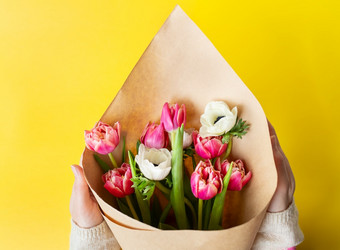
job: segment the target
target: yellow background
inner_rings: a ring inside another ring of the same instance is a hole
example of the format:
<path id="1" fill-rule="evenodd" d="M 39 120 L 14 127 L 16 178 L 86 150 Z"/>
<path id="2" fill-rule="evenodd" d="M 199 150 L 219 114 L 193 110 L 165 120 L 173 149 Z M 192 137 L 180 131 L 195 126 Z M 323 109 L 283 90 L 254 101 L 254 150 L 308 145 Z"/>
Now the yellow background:
<path id="1" fill-rule="evenodd" d="M 296 201 L 300 214 L 300 224 L 305 235 L 305 241 L 298 249 L 340 249 L 339 228 L 340 221 L 339 180 L 339 132 L 340 36 L 339 1 L 288 0 L 282 1 L 130 1 L 90 1 L 0 0 L 0 110 L 1 120 L 0 141 L 1 163 L 0 182 L 0 249 L 68 249 L 70 227 L 69 200 L 74 179 L 70 167 L 71 163 L 78 163 L 84 145 L 83 130 L 91 128 L 105 110 L 145 49 L 177 2 L 208 37 L 259 100 L 276 129 L 283 148 L 290 161 L 297 182 Z"/>

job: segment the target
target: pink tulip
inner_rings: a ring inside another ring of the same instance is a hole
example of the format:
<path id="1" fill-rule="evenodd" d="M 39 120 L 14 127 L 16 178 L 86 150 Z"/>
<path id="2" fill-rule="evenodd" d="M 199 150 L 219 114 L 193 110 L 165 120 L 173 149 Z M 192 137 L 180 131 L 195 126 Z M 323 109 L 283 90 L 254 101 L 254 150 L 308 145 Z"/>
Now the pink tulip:
<path id="1" fill-rule="evenodd" d="M 120 123 L 116 122 L 113 127 L 107 124 L 100 121 L 96 123 L 95 127 L 90 130 L 91 131 L 85 130 L 85 140 L 86 146 L 87 148 L 100 154 L 107 154 L 113 152 L 116 147 L 119 143 L 120 139 Z"/>
<path id="2" fill-rule="evenodd" d="M 215 171 L 210 161 L 200 161 L 195 170 L 191 176 L 191 188 L 193 193 L 196 198 L 203 200 L 207 200 L 212 198 L 222 191 L 223 186 L 223 182 L 219 171 Z"/>
<path id="3" fill-rule="evenodd" d="M 212 159 L 221 155 L 226 151 L 228 144 L 223 144 L 222 142 L 222 138 L 221 136 L 215 137 L 208 137 L 204 138 L 199 135 L 197 131 L 192 132 L 192 136 L 194 143 L 196 153 L 200 156 L 205 159 Z"/>
<path id="4" fill-rule="evenodd" d="M 134 188 L 132 187 L 133 183 L 130 179 L 132 178 L 132 175 L 130 165 L 126 163 L 123 163 L 121 167 L 116 169 L 110 170 L 102 176 L 102 180 L 104 181 L 104 188 L 108 190 L 111 194 L 115 196 L 115 197 L 122 198 L 133 193 L 134 193 Z"/>
<path id="5" fill-rule="evenodd" d="M 148 147 L 149 148 L 154 148 L 158 149 L 165 148 L 168 146 L 169 138 L 168 133 L 164 130 L 164 126 L 162 122 L 160 125 L 148 123 L 144 130 L 142 135 L 140 139 L 141 143 Z"/>
<path id="6" fill-rule="evenodd" d="M 245 172 L 244 163 L 240 160 L 236 160 L 233 165 L 232 173 L 231 176 L 228 187 L 228 190 L 235 191 L 239 191 L 248 183 L 252 176 L 252 174 L 250 170 L 246 175 Z M 221 165 L 219 158 L 215 163 L 215 169 L 221 172 L 222 179 L 225 176 L 230 165 L 230 163 L 226 160 L 222 162 L 222 164 Z"/>
<path id="7" fill-rule="evenodd" d="M 169 132 L 175 130 L 183 124 L 184 124 L 185 127 L 186 119 L 186 109 L 184 104 L 182 104 L 180 108 L 178 104 L 177 104 L 170 106 L 169 107 L 169 103 L 165 103 L 163 107 L 161 117 L 161 121 L 164 125 L 166 131 Z"/>

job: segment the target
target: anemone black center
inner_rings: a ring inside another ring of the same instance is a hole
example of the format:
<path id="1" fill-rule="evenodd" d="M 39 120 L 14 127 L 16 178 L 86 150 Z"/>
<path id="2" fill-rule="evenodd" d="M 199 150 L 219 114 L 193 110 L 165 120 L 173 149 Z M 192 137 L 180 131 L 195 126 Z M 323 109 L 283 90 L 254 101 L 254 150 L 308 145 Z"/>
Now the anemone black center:
<path id="1" fill-rule="evenodd" d="M 225 117 L 226 116 L 218 116 L 215 121 L 214 124 L 215 124 L 221 119 Z"/>

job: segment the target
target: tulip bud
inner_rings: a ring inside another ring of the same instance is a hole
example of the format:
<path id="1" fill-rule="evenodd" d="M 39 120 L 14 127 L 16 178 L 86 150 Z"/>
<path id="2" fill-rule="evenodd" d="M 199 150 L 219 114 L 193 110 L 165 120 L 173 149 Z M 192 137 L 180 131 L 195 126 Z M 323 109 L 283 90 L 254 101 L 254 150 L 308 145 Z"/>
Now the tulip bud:
<path id="1" fill-rule="evenodd" d="M 169 139 L 168 134 L 164 129 L 164 126 L 162 122 L 160 125 L 148 123 L 144 130 L 142 135 L 140 139 L 141 143 L 150 148 L 154 148 L 158 149 L 165 148 L 168 146 Z"/>
<path id="2" fill-rule="evenodd" d="M 85 131 L 85 143 L 87 148 L 100 154 L 108 154 L 114 151 L 115 147 L 116 148 L 120 141 L 120 123 L 116 122 L 113 127 L 107 124 L 100 121 L 95 124 L 95 126 L 90 131 L 86 130 Z"/>
<path id="3" fill-rule="evenodd" d="M 204 138 L 199 135 L 197 131 L 192 132 L 192 136 L 194 143 L 196 153 L 200 156 L 205 159 L 212 159 L 221 155 L 226 151 L 228 144 L 223 144 L 222 142 L 222 138 L 221 136 L 217 137 L 208 137 Z"/>
<path id="4" fill-rule="evenodd" d="M 252 176 L 252 174 L 250 170 L 246 175 L 243 161 L 241 160 L 236 160 L 233 165 L 232 173 L 231 176 L 228 187 L 228 190 L 233 191 L 239 191 L 248 183 Z M 221 172 L 221 175 L 223 179 L 227 172 L 230 165 L 230 163 L 226 160 L 222 162 L 222 164 L 221 165 L 219 158 L 215 163 L 215 169 Z"/>
<path id="5" fill-rule="evenodd" d="M 223 185 L 222 179 L 219 171 L 215 171 L 210 161 L 200 161 L 195 170 L 191 176 L 191 188 L 193 193 L 196 198 L 203 200 L 208 200 L 212 198 L 222 191 Z"/>
<path id="6" fill-rule="evenodd" d="M 132 178 L 132 175 L 130 165 L 126 163 L 123 163 L 121 167 L 109 171 L 102 176 L 102 180 L 104 181 L 104 188 L 108 190 L 111 194 L 115 196 L 115 197 L 122 198 L 133 193 L 134 193 L 134 188 L 132 187 L 133 183 L 130 179 Z"/>
<path id="7" fill-rule="evenodd" d="M 187 147 L 191 146 L 192 142 L 193 142 L 192 135 L 192 134 L 194 130 L 193 128 L 189 128 L 191 129 L 184 130 L 183 133 L 183 149 L 187 148 Z M 172 143 L 172 139 L 169 133 L 169 138 L 171 143 Z"/>
<path id="8" fill-rule="evenodd" d="M 186 111 L 185 106 L 183 103 L 180 108 L 178 104 L 177 104 L 170 106 L 169 107 L 169 103 L 165 103 L 163 107 L 161 117 L 161 121 L 164 125 L 166 131 L 169 132 L 178 129 L 183 123 L 185 127 L 186 119 Z"/>
<path id="9" fill-rule="evenodd" d="M 183 149 L 187 148 L 187 147 L 191 146 L 192 142 L 193 142 L 192 135 L 194 129 L 192 128 L 193 129 L 184 130 L 183 137 Z"/>

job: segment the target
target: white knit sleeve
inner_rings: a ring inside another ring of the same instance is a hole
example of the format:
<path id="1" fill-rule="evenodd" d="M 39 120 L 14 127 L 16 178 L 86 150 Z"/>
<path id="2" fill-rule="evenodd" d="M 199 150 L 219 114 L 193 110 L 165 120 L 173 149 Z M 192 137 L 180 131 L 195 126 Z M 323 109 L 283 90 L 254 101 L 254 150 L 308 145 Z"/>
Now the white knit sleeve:
<path id="1" fill-rule="evenodd" d="M 262 250 L 281 249 L 285 249 L 296 246 L 302 242 L 304 238 L 304 236 L 298 224 L 298 211 L 295 204 L 294 199 L 289 207 L 285 211 L 277 213 L 273 213 L 267 212 L 263 222 L 257 235 L 252 248 L 254 250 L 260 249 Z"/>
<path id="2" fill-rule="evenodd" d="M 117 241 L 108 226 L 105 220 L 100 224 L 94 227 L 88 229 L 79 227 L 71 218 L 71 223 L 70 246 L 70 250 L 119 250 L 121 249 Z"/>

